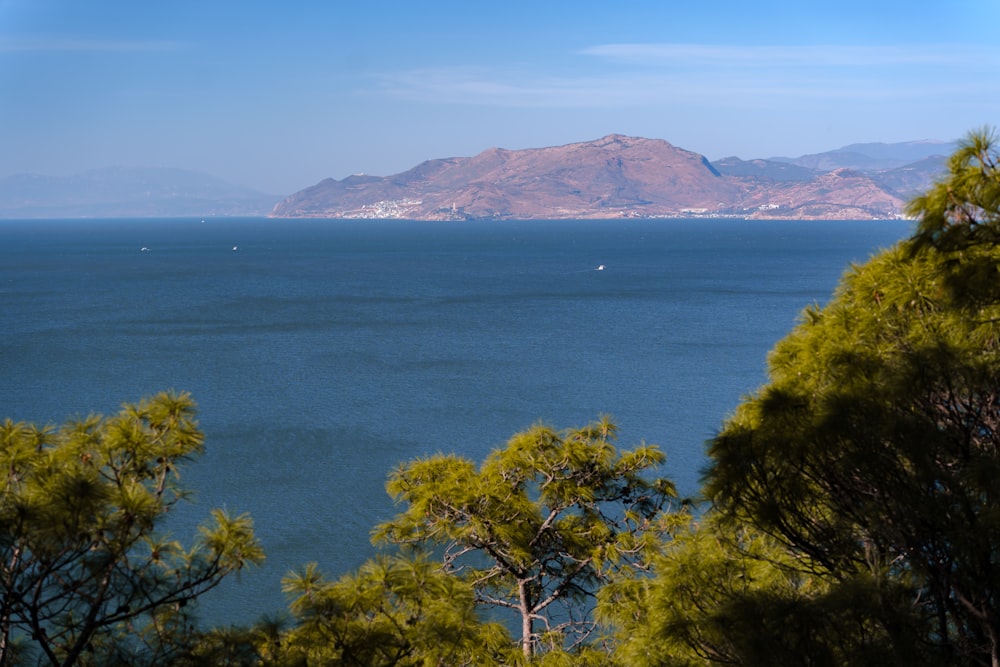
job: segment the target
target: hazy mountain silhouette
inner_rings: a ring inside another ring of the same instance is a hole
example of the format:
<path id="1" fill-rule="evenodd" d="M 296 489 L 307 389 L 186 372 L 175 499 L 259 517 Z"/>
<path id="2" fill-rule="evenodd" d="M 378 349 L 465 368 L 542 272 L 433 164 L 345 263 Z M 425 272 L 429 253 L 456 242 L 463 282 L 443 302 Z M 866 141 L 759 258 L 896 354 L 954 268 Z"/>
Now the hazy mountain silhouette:
<path id="1" fill-rule="evenodd" d="M 63 177 L 22 174 L 0 179 L 0 218 L 146 217 L 264 215 L 270 211 L 278 197 L 235 185 L 209 175 L 181 169 L 111 167 Z"/>

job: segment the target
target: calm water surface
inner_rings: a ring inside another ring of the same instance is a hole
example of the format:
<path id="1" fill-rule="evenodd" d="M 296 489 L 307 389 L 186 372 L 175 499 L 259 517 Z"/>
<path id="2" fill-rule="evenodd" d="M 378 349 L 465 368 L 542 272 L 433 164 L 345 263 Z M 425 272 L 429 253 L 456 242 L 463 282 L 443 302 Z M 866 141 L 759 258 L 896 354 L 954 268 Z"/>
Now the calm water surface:
<path id="1" fill-rule="evenodd" d="M 191 392 L 198 403 L 208 451 L 184 475 L 198 497 L 178 521 L 179 538 L 215 506 L 252 514 L 268 555 L 265 566 L 212 593 L 203 608 L 212 619 L 247 621 L 285 607 L 278 581 L 291 568 L 316 560 L 330 576 L 351 570 L 372 553 L 368 531 L 394 511 L 383 487 L 388 470 L 411 457 L 451 451 L 479 460 L 515 432 L 542 420 L 559 428 L 582 425 L 606 412 L 619 423 L 622 447 L 644 441 L 660 444 L 669 457 L 664 470 L 686 495 L 696 493 L 705 443 L 744 395 L 763 383 L 766 353 L 791 328 L 803 306 L 826 300 L 847 266 L 909 234 L 909 222 L 641 221 L 442 223 L 240 220 L 0 221 L 0 417 L 54 424 L 72 416 L 116 411 L 120 404 L 169 388 Z"/>

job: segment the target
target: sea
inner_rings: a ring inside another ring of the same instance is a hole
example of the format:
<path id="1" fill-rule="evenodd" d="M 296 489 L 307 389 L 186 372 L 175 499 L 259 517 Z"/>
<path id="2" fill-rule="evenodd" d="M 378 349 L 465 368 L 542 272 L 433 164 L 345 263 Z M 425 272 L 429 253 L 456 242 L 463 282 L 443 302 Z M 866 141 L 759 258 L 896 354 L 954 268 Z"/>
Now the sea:
<path id="1" fill-rule="evenodd" d="M 287 608 L 279 580 L 291 570 L 315 561 L 331 579 L 349 572 L 375 553 L 369 532 L 397 510 L 383 488 L 389 471 L 409 459 L 451 452 L 479 461 L 517 432 L 538 423 L 569 429 L 609 414 L 619 427 L 619 447 L 656 443 L 668 456 L 658 473 L 674 479 L 682 496 L 696 497 L 706 463 L 705 445 L 741 400 L 765 382 L 767 351 L 792 329 L 805 306 L 827 302 L 845 270 L 912 232 L 907 221 L 748 221 L 736 219 L 440 222 L 244 219 L 0 220 L 0 418 L 44 424 L 100 413 L 168 389 L 190 392 L 197 402 L 207 450 L 181 472 L 194 497 L 165 527 L 186 544 L 214 507 L 251 515 L 268 560 L 205 595 L 200 608 L 207 623 L 248 623 Z"/>

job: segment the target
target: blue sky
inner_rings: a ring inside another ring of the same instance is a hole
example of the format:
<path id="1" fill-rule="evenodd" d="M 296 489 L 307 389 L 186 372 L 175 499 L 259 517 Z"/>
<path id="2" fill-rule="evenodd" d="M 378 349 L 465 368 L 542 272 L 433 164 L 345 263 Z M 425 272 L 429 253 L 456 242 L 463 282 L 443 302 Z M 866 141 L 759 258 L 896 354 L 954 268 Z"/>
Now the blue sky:
<path id="1" fill-rule="evenodd" d="M 106 166 L 162 166 L 195 169 L 274 194 L 287 194 L 329 177 L 342 178 L 352 173 L 394 174 L 429 158 L 472 155 L 491 147 L 518 149 L 592 140 L 611 133 L 660 138 L 713 159 L 803 155 L 856 142 L 959 138 L 971 129 L 1000 123 L 1000 0 L 785 2 L 587 1 L 277 1 L 0 0 L 0 177 L 16 173 L 63 175 Z"/>

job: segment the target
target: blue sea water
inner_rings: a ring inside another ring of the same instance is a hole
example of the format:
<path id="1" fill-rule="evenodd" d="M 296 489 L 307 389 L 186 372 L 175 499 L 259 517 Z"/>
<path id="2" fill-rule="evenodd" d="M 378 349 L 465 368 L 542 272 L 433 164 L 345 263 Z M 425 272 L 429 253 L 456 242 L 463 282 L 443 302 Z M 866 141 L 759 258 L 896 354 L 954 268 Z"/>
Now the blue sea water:
<path id="1" fill-rule="evenodd" d="M 0 417 L 50 424 L 93 412 L 112 413 L 122 404 L 170 388 L 191 392 L 198 403 L 207 450 L 183 475 L 197 497 L 176 521 L 177 537 L 185 540 L 213 506 L 251 514 L 268 556 L 267 564 L 212 592 L 202 605 L 209 620 L 246 622 L 284 608 L 279 579 L 293 568 L 315 560 L 331 577 L 349 571 L 370 555 L 369 530 L 394 512 L 383 483 L 392 467 L 413 457 L 451 451 L 479 460 L 513 434 L 541 420 L 560 428 L 583 425 L 605 412 L 616 419 L 623 448 L 642 441 L 659 444 L 669 456 L 663 470 L 685 495 L 697 493 L 705 443 L 743 396 L 764 382 L 766 353 L 790 329 L 805 306 L 826 301 L 846 268 L 909 234 L 907 222 L 750 222 L 739 220 L 450 222 L 215 219 L 205 220 L 0 221 Z"/>

